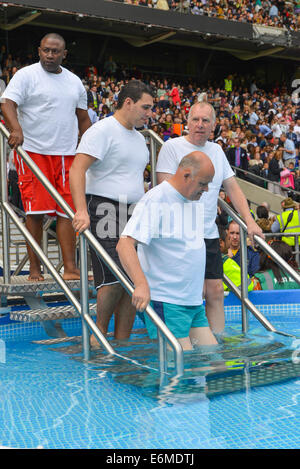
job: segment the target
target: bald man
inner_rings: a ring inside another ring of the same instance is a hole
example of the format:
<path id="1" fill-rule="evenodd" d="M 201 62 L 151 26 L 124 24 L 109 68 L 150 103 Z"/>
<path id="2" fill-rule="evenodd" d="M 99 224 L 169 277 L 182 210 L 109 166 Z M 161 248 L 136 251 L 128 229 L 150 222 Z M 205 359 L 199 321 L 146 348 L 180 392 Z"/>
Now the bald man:
<path id="1" fill-rule="evenodd" d="M 151 301 L 151 305 L 180 343 L 184 350 L 191 350 L 194 344 L 201 345 L 211 345 L 217 343 L 206 318 L 203 303 L 203 291 L 206 251 L 204 240 L 204 210 L 199 200 L 204 192 L 208 191 L 208 185 L 214 177 L 214 167 L 207 155 L 199 151 L 194 151 L 182 159 L 176 172 L 171 178 L 146 193 L 137 205 L 130 220 L 127 224 L 118 243 L 117 248 L 121 263 L 134 284 L 135 288 L 132 298 L 132 303 L 138 311 L 143 311 Z M 154 339 L 157 335 L 156 327 L 146 314 L 145 320 L 150 338 Z"/>
<path id="2" fill-rule="evenodd" d="M 209 103 L 203 101 L 195 104 L 191 107 L 188 118 L 188 124 L 189 134 L 175 139 L 170 139 L 162 145 L 157 162 L 157 180 L 159 184 L 163 181 L 172 177 L 182 159 L 187 153 L 198 150 L 204 152 L 211 160 L 215 169 L 215 174 L 208 192 L 204 194 L 202 202 L 205 207 L 205 239 L 207 256 L 205 278 L 205 301 L 206 313 L 210 326 L 215 333 L 221 333 L 225 327 L 223 278 L 223 265 L 220 251 L 218 230 L 216 225 L 217 205 L 219 190 L 223 186 L 235 209 L 242 217 L 247 225 L 248 236 L 253 244 L 254 235 L 264 236 L 261 229 L 255 222 L 249 210 L 247 201 L 237 181 L 224 153 L 219 145 L 208 140 L 215 127 L 215 110 Z"/>

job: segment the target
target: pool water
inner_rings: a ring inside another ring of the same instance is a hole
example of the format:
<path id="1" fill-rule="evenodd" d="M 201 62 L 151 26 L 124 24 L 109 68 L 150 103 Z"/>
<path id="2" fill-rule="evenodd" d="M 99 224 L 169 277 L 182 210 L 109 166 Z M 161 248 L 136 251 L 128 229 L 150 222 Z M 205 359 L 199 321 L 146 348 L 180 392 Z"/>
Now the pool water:
<path id="1" fill-rule="evenodd" d="M 0 341 L 0 446 L 15 448 L 67 448 L 146 449 L 257 448 L 300 448 L 300 351 L 300 314 L 288 318 L 281 312 L 272 317 L 272 323 L 281 330 L 294 334 L 296 339 L 266 332 L 255 320 L 246 336 L 241 333 L 240 321 L 231 320 L 217 346 L 185 353 L 185 372 L 183 378 L 175 378 L 170 355 L 169 374 L 162 379 L 155 370 L 158 366 L 156 345 L 150 342 L 143 330 L 136 331 L 128 342 L 112 342 L 120 354 L 126 355 L 130 360 L 109 357 L 101 351 L 92 351 L 89 362 L 84 362 L 82 355 L 80 322 L 73 322 L 68 334 L 73 338 L 60 342 L 48 341 L 41 330 L 32 331 L 30 335 L 7 337 Z"/>

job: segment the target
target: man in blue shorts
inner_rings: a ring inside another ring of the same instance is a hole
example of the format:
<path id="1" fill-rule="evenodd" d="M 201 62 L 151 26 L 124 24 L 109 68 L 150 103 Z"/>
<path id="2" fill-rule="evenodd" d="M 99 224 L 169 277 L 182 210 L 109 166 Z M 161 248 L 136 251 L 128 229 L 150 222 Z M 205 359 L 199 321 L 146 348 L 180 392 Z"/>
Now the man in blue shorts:
<path id="1" fill-rule="evenodd" d="M 122 265 L 134 284 L 135 288 L 132 298 L 132 303 L 138 311 L 144 311 L 151 299 L 151 305 L 180 343 L 184 350 L 192 350 L 193 344 L 202 345 L 211 345 L 217 343 L 206 318 L 203 304 L 203 291 L 206 251 L 204 239 L 204 212 L 202 204 L 198 202 L 203 192 L 207 191 L 215 172 L 209 157 L 202 152 L 196 151 L 185 156 L 181 161 L 175 175 L 146 193 L 138 203 L 118 242 L 117 249 Z M 156 327 L 147 315 L 144 315 L 150 338 L 156 338 Z"/>
<path id="2" fill-rule="evenodd" d="M 216 143 L 208 141 L 215 127 L 215 112 L 213 107 L 208 103 L 204 101 L 195 103 L 191 108 L 188 117 L 188 135 L 169 140 L 162 145 L 158 158 L 156 170 L 158 184 L 172 177 L 176 170 L 182 158 L 188 153 L 195 151 L 204 152 L 210 159 L 216 171 L 208 192 L 204 194 L 201 203 L 205 206 L 204 221 L 204 234 L 206 246 L 206 266 L 204 292 L 206 313 L 210 326 L 215 333 L 221 333 L 225 327 L 223 276 L 223 264 L 219 246 L 218 231 L 216 223 L 218 194 L 222 185 L 235 209 L 244 220 L 247 225 L 248 236 L 253 245 L 254 234 L 263 237 L 262 231 L 255 222 L 249 210 L 247 201 L 237 181 L 225 155 L 220 146 Z"/>

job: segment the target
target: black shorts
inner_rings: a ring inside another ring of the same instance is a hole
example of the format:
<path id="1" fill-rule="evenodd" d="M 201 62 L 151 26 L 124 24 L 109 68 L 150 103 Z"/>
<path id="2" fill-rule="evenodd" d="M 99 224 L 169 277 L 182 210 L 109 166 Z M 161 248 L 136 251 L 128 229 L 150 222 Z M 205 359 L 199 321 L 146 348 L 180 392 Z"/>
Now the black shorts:
<path id="1" fill-rule="evenodd" d="M 111 199 L 94 195 L 87 195 L 86 197 L 88 210 L 91 224 L 90 229 L 93 235 L 120 269 L 124 272 L 122 267 L 116 250 L 116 246 L 128 220 L 132 211 L 130 205 L 120 203 Z M 105 285 L 117 284 L 119 281 L 102 260 L 92 247 L 90 247 L 91 257 L 94 279 L 95 289 Z"/>
<path id="2" fill-rule="evenodd" d="M 222 257 L 220 249 L 219 238 L 215 239 L 205 239 L 206 249 L 206 264 L 205 279 L 223 279 L 223 266 Z"/>

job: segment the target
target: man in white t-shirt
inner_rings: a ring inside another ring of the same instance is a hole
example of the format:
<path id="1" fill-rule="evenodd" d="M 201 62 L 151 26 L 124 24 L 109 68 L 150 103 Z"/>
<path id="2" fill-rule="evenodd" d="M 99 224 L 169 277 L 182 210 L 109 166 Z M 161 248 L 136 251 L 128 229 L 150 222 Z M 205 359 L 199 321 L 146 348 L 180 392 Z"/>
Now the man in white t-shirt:
<path id="1" fill-rule="evenodd" d="M 251 216 L 247 201 L 236 180 L 233 172 L 223 151 L 219 145 L 208 140 L 215 125 L 215 114 L 214 109 L 208 102 L 198 102 L 191 107 L 188 118 L 189 135 L 174 139 L 170 139 L 163 144 L 158 157 L 157 166 L 157 183 L 170 179 L 175 172 L 182 158 L 189 152 L 198 150 L 204 152 L 211 160 L 215 169 L 215 175 L 209 186 L 209 191 L 203 195 L 201 201 L 204 206 L 204 233 L 206 245 L 206 262 L 205 283 L 204 287 L 206 314 L 212 330 L 217 333 L 222 331 L 225 325 L 224 314 L 224 292 L 222 283 L 223 273 L 223 267 L 219 244 L 219 238 L 217 226 L 215 222 L 217 213 L 217 203 L 219 191 L 222 184 L 238 213 L 243 217 L 248 229 L 248 234 L 252 243 L 254 235 L 263 236 L 261 230 Z"/>
<path id="2" fill-rule="evenodd" d="M 41 40 L 39 51 L 40 62 L 20 69 L 12 78 L 2 96 L 2 111 L 6 124 L 10 130 L 9 145 L 15 150 L 20 144 L 68 204 L 74 209 L 69 187 L 69 169 L 72 163 L 78 141 L 78 129 L 81 135 L 91 124 L 87 111 L 87 97 L 85 88 L 78 77 L 60 65 L 67 54 L 64 39 L 59 35 L 50 32 Z M 39 245 L 42 238 L 43 214 L 57 216 L 56 232 L 61 248 L 64 265 L 64 280 L 80 279 L 80 274 L 75 262 L 75 234 L 70 220 L 27 166 L 20 156 L 15 152 L 15 162 L 18 173 L 20 190 L 24 209 L 26 213 L 26 226 Z M 28 251 L 30 266 L 29 281 L 43 281 L 39 259 L 28 244 Z"/>
<path id="3" fill-rule="evenodd" d="M 208 184 L 213 178 L 214 168 L 209 158 L 203 152 L 195 151 L 187 155 L 182 159 L 174 176 L 147 192 L 137 205 L 121 236 L 117 249 L 122 265 L 131 279 L 135 287 L 131 303 L 140 311 L 144 311 L 150 300 L 153 308 L 181 344 L 184 350 L 193 349 L 193 343 L 199 345 L 211 345 L 217 343 L 209 327 L 203 304 L 203 287 L 205 267 L 205 246 L 203 234 L 203 205 L 198 202 L 204 192 L 208 190 Z M 145 313 L 145 320 L 150 338 L 157 338 L 156 326 Z M 135 250 L 138 243 L 138 251 Z"/>
<path id="4" fill-rule="evenodd" d="M 149 154 L 144 138 L 134 127 L 141 127 L 147 123 L 152 113 L 153 99 L 150 89 L 143 83 L 137 80 L 132 80 L 122 88 L 118 96 L 116 112 L 111 116 L 97 122 L 84 134 L 77 149 L 75 159 L 70 172 L 70 185 L 76 211 L 73 221 L 74 229 L 81 232 L 90 226 L 93 234 L 114 261 L 121 267 L 115 248 L 129 216 L 131 204 L 136 204 L 144 194 L 144 183 L 143 176 L 144 170 L 149 160 Z M 102 333 L 106 334 L 113 312 L 115 317 L 115 339 L 127 339 L 130 335 L 135 315 L 130 297 L 105 263 L 101 261 L 92 248 L 91 254 L 95 286 L 97 290 L 97 324 Z M 91 345 L 99 345 L 96 339 L 92 334 L 91 339 Z"/>

